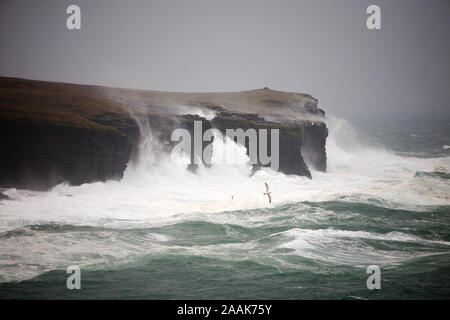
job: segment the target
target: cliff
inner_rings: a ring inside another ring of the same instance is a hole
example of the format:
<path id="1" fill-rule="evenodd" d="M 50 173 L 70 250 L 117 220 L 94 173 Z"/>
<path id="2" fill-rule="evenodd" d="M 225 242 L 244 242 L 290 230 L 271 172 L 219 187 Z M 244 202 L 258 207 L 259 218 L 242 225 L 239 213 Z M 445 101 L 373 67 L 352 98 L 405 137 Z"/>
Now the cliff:
<path id="1" fill-rule="evenodd" d="M 185 128 L 192 132 L 194 120 L 202 121 L 204 130 L 212 127 L 220 130 L 231 129 L 280 129 L 280 172 L 311 177 L 308 165 L 322 171 L 326 170 L 325 142 L 328 132 L 323 120 L 324 112 L 317 107 L 317 100 L 306 94 L 283 92 L 266 89 L 237 92 L 213 93 L 178 93 L 111 88 L 0 77 L 0 146 L 2 153 L 0 160 L 0 187 L 12 187 L 34 189 L 47 189 L 64 181 L 77 185 L 88 182 L 120 178 L 134 153 L 140 137 L 139 128 L 136 119 L 148 119 L 153 132 L 157 134 L 167 152 L 175 145 L 169 138 L 175 128 Z"/>

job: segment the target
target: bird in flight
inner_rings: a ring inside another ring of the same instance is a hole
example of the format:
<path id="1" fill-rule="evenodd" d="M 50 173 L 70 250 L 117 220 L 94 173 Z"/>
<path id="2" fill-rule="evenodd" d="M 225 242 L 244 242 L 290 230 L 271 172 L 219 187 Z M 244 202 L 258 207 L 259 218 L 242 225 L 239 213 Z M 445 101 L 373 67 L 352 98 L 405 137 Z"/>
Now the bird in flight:
<path id="1" fill-rule="evenodd" d="M 271 192 L 269 191 L 269 187 L 267 183 L 265 183 L 266 189 L 266 193 L 265 191 L 264 195 L 267 195 L 269 200 L 269 202 L 270 204 L 272 199 L 271 195 Z"/>

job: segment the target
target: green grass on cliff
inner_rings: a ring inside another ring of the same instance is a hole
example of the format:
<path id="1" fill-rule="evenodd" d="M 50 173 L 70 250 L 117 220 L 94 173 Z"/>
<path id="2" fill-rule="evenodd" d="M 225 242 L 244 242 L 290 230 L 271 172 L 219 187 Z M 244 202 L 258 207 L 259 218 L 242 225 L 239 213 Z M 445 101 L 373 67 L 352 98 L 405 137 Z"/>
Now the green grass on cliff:
<path id="1" fill-rule="evenodd" d="M 8 78 L 0 77 L 0 120 L 26 122 L 92 129 L 108 131 L 117 129 L 97 122 L 93 119 L 112 112 L 115 117 L 126 119 L 124 118 L 130 117 L 112 101 L 110 101 L 98 92 L 98 88 L 91 86 L 83 86 Z"/>

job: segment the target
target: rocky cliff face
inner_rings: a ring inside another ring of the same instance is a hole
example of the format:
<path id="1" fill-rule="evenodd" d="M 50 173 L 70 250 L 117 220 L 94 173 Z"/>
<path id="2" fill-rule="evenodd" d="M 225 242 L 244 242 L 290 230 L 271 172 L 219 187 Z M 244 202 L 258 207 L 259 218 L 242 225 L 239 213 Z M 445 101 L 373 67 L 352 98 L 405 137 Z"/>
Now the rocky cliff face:
<path id="1" fill-rule="evenodd" d="M 0 160 L 0 184 L 4 187 L 15 187 L 31 189 L 46 189 L 52 186 L 66 181 L 72 184 L 77 185 L 88 182 L 113 178 L 119 178 L 126 167 L 132 148 L 129 137 L 116 131 L 106 131 L 83 128 L 77 128 L 35 123 L 8 122 L 0 121 L 0 146 L 2 153 Z"/>
<path id="2" fill-rule="evenodd" d="M 326 143 L 326 139 L 328 135 L 328 130 L 324 122 L 310 121 L 305 121 L 302 125 L 302 154 L 305 161 L 309 166 L 316 170 L 320 171 L 325 172 L 327 168 Z"/>
<path id="3" fill-rule="evenodd" d="M 165 150 L 169 152 L 175 143 L 169 140 L 173 129 L 184 128 L 193 133 L 194 121 L 202 121 L 203 131 L 214 127 L 223 132 L 227 129 L 279 129 L 279 170 L 285 173 L 312 177 L 308 165 L 317 170 L 326 171 L 325 143 L 328 132 L 323 120 L 323 111 L 317 108 L 317 100 L 305 94 L 279 92 L 267 89 L 230 93 L 173 93 L 110 88 L 46 82 L 0 77 L 0 146 L 2 153 L 0 160 L 0 187 L 10 187 L 34 189 L 47 189 L 61 182 L 77 185 L 88 182 L 121 178 L 130 159 L 135 155 L 140 136 L 139 128 L 136 119 L 147 120 Z"/>

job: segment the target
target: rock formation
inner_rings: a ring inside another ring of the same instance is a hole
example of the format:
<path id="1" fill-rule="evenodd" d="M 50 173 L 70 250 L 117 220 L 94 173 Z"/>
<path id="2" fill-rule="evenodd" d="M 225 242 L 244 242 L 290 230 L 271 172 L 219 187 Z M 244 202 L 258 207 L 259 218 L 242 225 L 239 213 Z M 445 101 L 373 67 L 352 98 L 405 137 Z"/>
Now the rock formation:
<path id="1" fill-rule="evenodd" d="M 64 181 L 76 185 L 88 182 L 120 178 L 136 149 L 140 136 L 137 119 L 148 119 L 152 129 L 166 150 L 170 151 L 174 144 L 170 139 L 172 131 L 177 128 L 185 128 L 192 132 L 194 120 L 203 121 L 203 129 L 216 128 L 220 130 L 242 128 L 267 129 L 278 128 L 280 132 L 280 172 L 312 177 L 308 165 L 316 170 L 326 171 L 325 143 L 328 131 L 324 122 L 324 112 L 317 107 L 317 100 L 306 94 L 275 91 L 267 88 L 240 92 L 218 93 L 180 93 L 111 88 L 0 77 L 0 148 L 2 152 L 0 159 L 0 187 L 12 187 L 44 190 Z"/>

